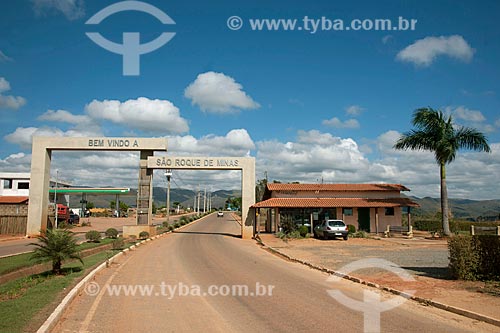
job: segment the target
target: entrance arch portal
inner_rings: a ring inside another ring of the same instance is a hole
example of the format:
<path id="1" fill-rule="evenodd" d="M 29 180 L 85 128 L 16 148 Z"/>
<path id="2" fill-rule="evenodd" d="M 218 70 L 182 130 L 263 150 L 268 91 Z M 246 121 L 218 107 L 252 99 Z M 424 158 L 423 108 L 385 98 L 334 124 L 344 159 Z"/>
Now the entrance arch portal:
<path id="1" fill-rule="evenodd" d="M 47 228 L 49 197 L 50 170 L 52 151 L 85 151 L 89 150 L 110 151 L 139 151 L 140 154 L 136 225 L 148 226 L 152 224 L 152 189 L 153 169 L 233 170 L 242 170 L 242 223 L 241 230 L 242 238 L 250 238 L 254 235 L 255 214 L 254 209 L 250 208 L 255 202 L 255 159 L 248 157 L 241 158 L 235 157 L 188 157 L 154 156 L 154 151 L 167 151 L 167 138 L 159 138 L 65 137 L 33 137 L 27 230 L 26 236 L 37 236 Z"/>

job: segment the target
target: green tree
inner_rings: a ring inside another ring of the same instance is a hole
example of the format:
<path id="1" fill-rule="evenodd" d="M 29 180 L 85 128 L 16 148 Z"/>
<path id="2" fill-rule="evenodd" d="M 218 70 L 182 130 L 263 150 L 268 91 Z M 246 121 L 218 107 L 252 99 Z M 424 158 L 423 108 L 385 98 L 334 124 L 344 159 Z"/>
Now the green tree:
<path id="1" fill-rule="evenodd" d="M 413 115 L 412 124 L 417 128 L 403 134 L 394 146 L 395 149 L 404 150 L 426 150 L 434 153 L 436 161 L 440 168 L 441 192 L 441 216 L 444 235 L 450 236 L 449 219 L 448 196 L 446 181 L 446 164 L 450 163 L 454 160 L 459 149 L 466 149 L 478 151 L 490 152 L 491 151 L 484 134 L 473 128 L 455 126 L 451 115 L 445 115 L 442 111 L 429 108 L 420 108 L 415 111 Z"/>
<path id="2" fill-rule="evenodd" d="M 267 186 L 267 179 L 265 178 L 263 179 L 257 180 L 256 187 L 255 185 L 255 190 L 256 202 L 259 202 L 263 200 L 264 193 Z"/>
<path id="3" fill-rule="evenodd" d="M 29 244 L 37 247 L 30 258 L 40 262 L 48 260 L 52 262 L 52 271 L 56 274 L 61 274 L 62 261 L 66 259 L 78 259 L 83 265 L 83 262 L 78 252 L 77 245 L 77 241 L 72 232 L 67 230 L 56 229 L 54 230 L 48 229 L 38 238 L 39 242 Z"/>

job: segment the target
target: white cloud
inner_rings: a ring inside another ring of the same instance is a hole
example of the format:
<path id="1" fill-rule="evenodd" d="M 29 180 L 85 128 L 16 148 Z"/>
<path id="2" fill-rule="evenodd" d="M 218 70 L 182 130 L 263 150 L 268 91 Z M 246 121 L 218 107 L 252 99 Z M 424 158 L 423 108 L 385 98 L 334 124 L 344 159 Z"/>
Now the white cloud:
<path id="1" fill-rule="evenodd" d="M 63 122 L 77 125 L 84 124 L 88 124 L 92 121 L 90 117 L 86 115 L 75 115 L 65 110 L 49 110 L 38 117 L 38 120 L 46 121 L 59 122 Z"/>
<path id="2" fill-rule="evenodd" d="M 268 172 L 269 176 L 274 180 L 289 181 L 314 182 L 322 177 L 328 182 L 340 182 L 339 175 L 345 175 L 344 181 L 355 179 L 367 169 L 368 162 L 360 151 L 356 143 L 351 139 L 342 139 L 327 133 L 322 133 L 316 130 L 310 131 L 299 131 L 295 142 L 262 141 L 257 143 L 257 165 L 258 173 Z"/>
<path id="3" fill-rule="evenodd" d="M 198 154 L 212 156 L 220 156 L 221 154 L 231 156 L 243 156 L 247 155 L 249 151 L 255 149 L 255 145 L 248 132 L 244 129 L 235 129 L 230 131 L 224 136 L 207 135 L 198 139 L 192 136 L 182 136 L 168 137 L 169 147 L 169 152 L 176 154 Z"/>
<path id="4" fill-rule="evenodd" d="M 62 13 L 68 20 L 74 20 L 83 17 L 85 14 L 85 8 L 83 0 L 32 0 L 34 10 L 37 15 L 45 15 L 50 12 L 54 11 L 58 11 Z"/>
<path id="5" fill-rule="evenodd" d="M 5 62 L 12 61 L 12 58 L 9 57 L 4 53 L 0 50 L 0 62 Z"/>
<path id="6" fill-rule="evenodd" d="M 487 133 L 495 132 L 495 126 L 490 124 L 485 123 L 486 119 L 484 115 L 480 111 L 476 110 L 472 110 L 467 108 L 463 106 L 453 107 L 449 106 L 444 109 L 447 113 L 452 115 L 455 119 L 460 120 L 464 122 L 466 126 L 470 126 L 475 128 L 480 131 Z"/>
<path id="7" fill-rule="evenodd" d="M 33 136 L 51 136 L 60 137 L 64 136 L 64 132 L 57 128 L 52 128 L 46 127 L 42 128 L 30 127 L 18 127 L 15 131 L 3 137 L 5 140 L 11 143 L 20 145 L 23 148 L 30 148 L 31 146 Z"/>
<path id="8" fill-rule="evenodd" d="M 160 132 L 166 134 L 187 132 L 189 128 L 186 120 L 180 116 L 180 112 L 178 108 L 168 100 L 151 100 L 145 97 L 141 97 L 135 100 L 129 100 L 122 102 L 115 100 L 93 101 L 87 105 L 85 109 L 89 116 L 95 119 L 102 119 L 134 129 L 145 131 Z"/>
<path id="9" fill-rule="evenodd" d="M 359 116 L 364 110 L 365 109 L 358 105 L 351 105 L 345 109 L 346 114 L 350 115 L 351 116 Z"/>
<path id="10" fill-rule="evenodd" d="M 113 186 L 136 187 L 138 171 L 138 164 L 139 156 L 137 152 L 53 152 L 51 170 L 58 169 L 62 178 L 76 185 L 101 186 Z M 245 129 L 233 129 L 223 136 L 209 135 L 199 138 L 188 135 L 168 137 L 168 154 L 178 156 L 247 156 L 249 151 L 255 149 L 254 143 Z M 186 188 L 193 188 L 201 184 L 211 185 L 216 189 L 237 188 L 241 185 L 241 171 L 199 171 L 191 170 L 185 171 L 175 170 L 174 175 L 176 183 Z M 25 147 L 31 145 L 31 136 L 36 135 L 47 135 L 63 137 L 67 133 L 53 129 L 19 128 L 5 139 L 10 142 L 23 143 Z M 0 162 L 0 170 L 8 171 L 21 160 L 11 158 Z M 163 186 L 164 177 L 162 172 L 158 172 L 154 179 L 156 186 Z M 24 164 L 29 172 L 29 160 Z M 65 167 L 71 164 L 71 168 Z"/>
<path id="11" fill-rule="evenodd" d="M 359 122 L 355 119 L 349 119 L 343 122 L 338 118 L 334 117 L 328 120 L 323 120 L 322 124 L 328 126 L 330 126 L 336 128 L 344 128 L 355 129 L 360 127 L 360 126 Z"/>
<path id="12" fill-rule="evenodd" d="M 298 131 L 295 139 L 287 142 L 275 140 L 266 140 L 254 143 L 246 129 L 234 129 L 223 136 L 209 135 L 197 138 L 190 135 L 168 137 L 169 155 L 180 156 L 246 156 L 249 151 L 256 151 L 256 175 L 263 175 L 266 170 L 270 180 L 309 182 L 349 183 L 401 183 L 412 190 L 408 195 L 439 197 L 439 168 L 431 152 L 393 150 L 393 146 L 402 133 L 395 131 L 388 131 L 382 134 L 371 143 L 375 154 L 366 147 L 362 149 L 354 139 L 337 137 L 316 130 L 306 131 Z M 54 152 L 52 170 L 59 169 L 61 178 L 69 181 L 76 185 L 136 187 L 138 170 L 138 152 Z M 492 154 L 460 151 L 455 161 L 447 166 L 449 197 L 454 198 L 487 199 L 499 198 L 496 182 L 500 177 L 500 143 L 491 143 Z M 174 170 L 175 187 L 194 189 L 198 188 L 219 189 L 239 188 L 241 183 L 241 171 L 216 171 Z M 27 147 L 31 144 L 31 136 L 43 134 L 62 137 L 68 134 L 57 129 L 19 128 L 6 139 L 6 141 L 24 142 Z M 0 160 L 0 170 L 6 171 L 29 172 L 31 156 L 23 153 L 17 153 Z M 154 178 L 155 186 L 165 186 L 165 179 L 162 170 L 156 170 Z M 368 158 L 366 154 L 373 154 L 377 156 Z"/>
<path id="13" fill-rule="evenodd" d="M 22 97 L 18 96 L 6 96 L 0 95 L 0 108 L 5 108 L 17 110 L 21 107 L 26 104 L 26 100 Z"/>
<path id="14" fill-rule="evenodd" d="M 77 127 L 64 131 L 58 128 L 52 127 L 19 127 L 13 132 L 4 136 L 4 139 L 8 142 L 18 145 L 24 149 L 30 149 L 32 142 L 32 137 L 35 136 L 69 137 L 101 136 L 102 136 L 102 133 L 98 127 L 90 125 L 85 126 Z"/>
<path id="15" fill-rule="evenodd" d="M 2 93 L 10 90 L 10 84 L 4 77 L 0 77 L 0 93 Z"/>
<path id="16" fill-rule="evenodd" d="M 10 84 L 4 77 L 0 77 L 0 109 L 3 108 L 13 109 L 16 110 L 26 104 L 26 99 L 22 97 L 18 96 L 3 95 L 3 93 L 10 90 L 11 89 Z"/>
<path id="17" fill-rule="evenodd" d="M 184 95 L 191 100 L 193 105 L 198 105 L 203 111 L 217 113 L 229 113 L 237 111 L 239 109 L 254 109 L 261 106 L 256 102 L 242 90 L 242 85 L 236 82 L 233 78 L 222 73 L 210 72 L 206 72 L 198 75 L 195 81 L 190 84 L 185 90 Z"/>
<path id="18" fill-rule="evenodd" d="M 473 59 L 474 50 L 461 35 L 453 35 L 448 37 L 444 36 L 436 37 L 432 36 L 421 39 L 401 50 L 397 55 L 397 60 L 413 63 L 418 66 L 426 67 L 431 65 L 437 57 L 445 55 L 465 62 L 469 62 Z"/>
<path id="19" fill-rule="evenodd" d="M 452 107 L 448 107 L 445 109 L 449 112 L 453 112 L 452 113 L 456 118 L 472 122 L 477 122 L 477 123 L 485 121 L 486 119 L 482 113 L 480 111 L 474 110 L 469 109 L 463 106 L 459 106 L 454 109 Z"/>
<path id="20" fill-rule="evenodd" d="M 21 152 L 19 153 L 11 154 L 4 159 L 0 159 L 0 170 L 7 172 L 30 172 L 31 166 L 31 156 Z"/>

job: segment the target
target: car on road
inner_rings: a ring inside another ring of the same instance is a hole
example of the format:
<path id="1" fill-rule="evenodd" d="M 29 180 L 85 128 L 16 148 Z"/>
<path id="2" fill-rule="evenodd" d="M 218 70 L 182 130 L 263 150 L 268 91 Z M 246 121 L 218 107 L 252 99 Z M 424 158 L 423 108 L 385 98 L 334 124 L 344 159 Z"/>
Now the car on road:
<path id="1" fill-rule="evenodd" d="M 315 238 L 320 238 L 327 239 L 332 238 L 341 237 L 345 240 L 349 239 L 348 238 L 348 228 L 346 224 L 341 220 L 333 219 L 329 219 L 324 221 L 320 224 L 315 227 L 313 232 Z"/>
<path id="2" fill-rule="evenodd" d="M 70 214 L 68 218 L 68 223 L 71 224 L 79 224 L 79 222 L 80 218 L 78 214 L 70 213 Z"/>
<path id="3" fill-rule="evenodd" d="M 217 214 L 217 217 L 223 217 L 224 215 L 225 214 L 221 211 L 220 210 Z"/>

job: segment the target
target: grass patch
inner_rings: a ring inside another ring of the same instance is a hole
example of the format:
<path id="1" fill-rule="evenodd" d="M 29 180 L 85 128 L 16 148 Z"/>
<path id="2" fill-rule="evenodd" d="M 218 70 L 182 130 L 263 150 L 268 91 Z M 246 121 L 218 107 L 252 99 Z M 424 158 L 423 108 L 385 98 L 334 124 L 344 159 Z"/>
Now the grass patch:
<path id="1" fill-rule="evenodd" d="M 32 266 L 36 262 L 29 260 L 32 254 L 31 252 L 2 258 L 0 258 L 0 275 L 2 275 L 23 268 Z M 85 242 L 79 245 L 78 246 L 78 250 L 81 251 L 106 245 L 111 243 L 114 241 L 111 239 L 102 239 L 100 243 L 93 243 Z"/>
<path id="2" fill-rule="evenodd" d="M 478 292 L 491 295 L 493 296 L 500 297 L 500 282 L 494 281 L 487 281 L 483 286 L 475 290 Z"/>
<path id="3" fill-rule="evenodd" d="M 30 262 L 29 258 L 31 257 L 32 253 L 25 253 L 17 255 L 16 255 L 3 258 L 0 258 L 0 275 L 8 273 L 24 267 L 27 267 L 33 265 L 33 262 Z"/>
<path id="4" fill-rule="evenodd" d="M 84 258 L 84 267 L 78 261 L 64 265 L 63 270 L 64 274 L 59 276 L 54 275 L 48 272 L 31 276 L 8 282 L 0 286 L 0 332 L 23 332 L 34 331 L 46 320 L 45 316 L 36 316 L 43 311 L 49 313 L 58 305 L 54 302 L 62 299 L 62 293 L 65 289 L 69 290 L 85 273 L 98 264 L 103 262 L 111 256 L 110 251 L 104 251 Z"/>

